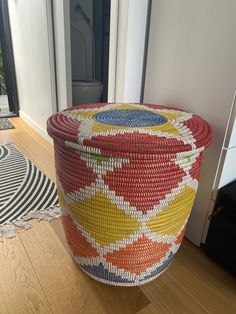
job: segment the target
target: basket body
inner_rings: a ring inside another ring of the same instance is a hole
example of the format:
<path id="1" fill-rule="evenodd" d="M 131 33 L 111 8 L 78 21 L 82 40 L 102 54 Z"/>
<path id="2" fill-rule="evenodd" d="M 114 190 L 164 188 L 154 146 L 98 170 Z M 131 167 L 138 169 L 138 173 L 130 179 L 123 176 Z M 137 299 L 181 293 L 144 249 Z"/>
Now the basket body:
<path id="1" fill-rule="evenodd" d="M 197 190 L 203 151 L 212 138 L 208 127 L 208 134 L 202 130 L 200 136 L 195 137 L 189 126 L 192 125 L 192 114 L 162 107 L 153 107 L 147 105 L 142 113 L 143 105 L 128 105 L 104 104 L 102 105 L 86 105 L 63 112 L 50 120 L 48 124 L 48 132 L 54 139 L 57 184 L 64 230 L 75 261 L 85 273 L 102 282 L 114 285 L 131 286 L 143 284 L 157 277 L 171 264 L 184 236 L 185 228 Z M 198 117 L 198 134 L 201 124 Z M 173 117 L 180 119 L 173 124 Z M 183 121 L 191 121 L 188 126 Z M 197 146 L 197 139 L 202 142 Z"/>

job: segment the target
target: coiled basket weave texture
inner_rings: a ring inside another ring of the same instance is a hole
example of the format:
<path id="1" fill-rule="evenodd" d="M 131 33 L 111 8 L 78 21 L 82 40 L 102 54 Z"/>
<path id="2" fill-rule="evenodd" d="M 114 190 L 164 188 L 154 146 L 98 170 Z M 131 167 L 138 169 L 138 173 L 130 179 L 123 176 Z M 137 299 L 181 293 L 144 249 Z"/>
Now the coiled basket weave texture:
<path id="1" fill-rule="evenodd" d="M 171 263 L 183 239 L 186 224 L 196 195 L 203 152 L 211 140 L 211 130 L 207 122 L 194 114 L 171 108 L 150 104 L 103 104 L 79 105 L 53 115 L 48 119 L 48 132 L 54 140 L 57 181 L 64 231 L 75 261 L 88 275 L 102 282 L 114 285 L 131 286 L 143 284 L 160 275 Z"/>

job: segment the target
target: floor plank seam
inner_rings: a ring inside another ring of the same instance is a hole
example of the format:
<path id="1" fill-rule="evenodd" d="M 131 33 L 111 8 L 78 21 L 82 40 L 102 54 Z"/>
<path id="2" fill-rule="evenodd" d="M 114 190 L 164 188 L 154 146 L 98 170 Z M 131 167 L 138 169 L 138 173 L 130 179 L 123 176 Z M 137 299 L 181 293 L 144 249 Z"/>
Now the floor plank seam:
<path id="1" fill-rule="evenodd" d="M 22 241 L 21 237 L 19 233 L 19 238 L 21 242 L 27 256 L 29 260 L 33 270 L 36 276 L 38 282 L 41 288 L 46 300 L 48 304 L 48 306 L 52 314 L 54 314 L 54 313 L 51 307 L 50 303 L 48 299 L 45 291 L 41 283 L 37 273 L 34 266 L 28 253 L 25 247 L 23 240 Z"/>

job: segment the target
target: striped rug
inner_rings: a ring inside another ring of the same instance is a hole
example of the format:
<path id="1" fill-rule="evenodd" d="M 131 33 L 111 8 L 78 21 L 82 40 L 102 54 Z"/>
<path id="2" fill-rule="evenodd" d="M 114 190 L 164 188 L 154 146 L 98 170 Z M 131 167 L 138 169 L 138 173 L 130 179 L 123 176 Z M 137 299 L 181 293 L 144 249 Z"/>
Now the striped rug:
<path id="1" fill-rule="evenodd" d="M 0 226 L 7 223 L 24 218 L 32 212 L 34 212 L 51 207 L 58 204 L 57 191 L 54 183 L 47 177 L 28 159 L 12 144 L 0 145 Z"/>
<path id="2" fill-rule="evenodd" d="M 13 124 L 6 118 L 0 118 L 0 130 L 13 129 L 15 128 Z"/>

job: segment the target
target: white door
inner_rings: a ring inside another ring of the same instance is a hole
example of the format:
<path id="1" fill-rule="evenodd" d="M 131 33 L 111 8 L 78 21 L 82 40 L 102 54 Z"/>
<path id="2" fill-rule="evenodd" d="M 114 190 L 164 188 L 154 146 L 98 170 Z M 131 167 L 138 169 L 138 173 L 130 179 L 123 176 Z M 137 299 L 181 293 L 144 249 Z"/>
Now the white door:
<path id="1" fill-rule="evenodd" d="M 156 0 L 152 2 L 152 7 L 146 78 L 144 100 L 149 102 L 175 106 L 195 113 L 206 119 L 212 127 L 214 136 L 212 144 L 205 153 L 198 193 L 188 225 L 186 236 L 194 243 L 200 245 L 206 220 L 207 220 L 215 176 L 224 138 L 235 88 L 236 76 L 236 42 L 235 37 L 236 21 L 235 17 L 236 1 L 232 0 L 223 1 L 217 0 L 181 0 L 177 1 L 167 0 Z"/>

